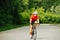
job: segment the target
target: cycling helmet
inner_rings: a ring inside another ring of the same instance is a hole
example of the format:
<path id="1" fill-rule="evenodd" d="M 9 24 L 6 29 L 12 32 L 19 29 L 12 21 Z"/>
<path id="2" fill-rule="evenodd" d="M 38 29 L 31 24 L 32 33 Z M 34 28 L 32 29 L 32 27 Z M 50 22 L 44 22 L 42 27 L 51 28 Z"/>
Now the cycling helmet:
<path id="1" fill-rule="evenodd" d="M 37 11 L 34 11 L 33 14 L 38 14 Z"/>

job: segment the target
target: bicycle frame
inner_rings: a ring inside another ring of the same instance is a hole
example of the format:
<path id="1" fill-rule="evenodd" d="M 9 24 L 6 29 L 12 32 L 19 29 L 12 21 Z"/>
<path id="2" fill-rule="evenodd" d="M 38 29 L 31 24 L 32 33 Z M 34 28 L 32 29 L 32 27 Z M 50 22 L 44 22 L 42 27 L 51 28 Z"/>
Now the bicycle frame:
<path id="1" fill-rule="evenodd" d="M 32 39 L 35 40 L 36 40 L 37 36 L 37 31 L 35 25 L 32 25 Z"/>

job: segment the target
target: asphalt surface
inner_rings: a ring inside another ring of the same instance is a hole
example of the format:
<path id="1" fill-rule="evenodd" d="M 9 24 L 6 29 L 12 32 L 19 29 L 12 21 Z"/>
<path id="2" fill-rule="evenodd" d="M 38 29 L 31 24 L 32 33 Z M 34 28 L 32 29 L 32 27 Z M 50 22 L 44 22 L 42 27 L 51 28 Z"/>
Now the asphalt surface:
<path id="1" fill-rule="evenodd" d="M 51 24 L 41 24 L 41 26 L 40 24 L 38 28 L 37 26 L 37 40 L 60 40 L 60 27 L 59 26 L 55 26 Z M 25 26 L 25 27 L 18 28 L 5 31 L 1 32 L 0 33 L 0 40 L 31 40 L 29 36 L 29 26 Z"/>

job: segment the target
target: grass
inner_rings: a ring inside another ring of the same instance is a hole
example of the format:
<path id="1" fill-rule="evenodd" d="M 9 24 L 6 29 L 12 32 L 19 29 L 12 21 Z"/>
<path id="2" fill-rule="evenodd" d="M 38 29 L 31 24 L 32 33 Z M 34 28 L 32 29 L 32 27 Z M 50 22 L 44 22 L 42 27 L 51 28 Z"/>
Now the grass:
<path id="1" fill-rule="evenodd" d="M 54 24 L 54 26 L 56 26 L 60 27 L 60 24 Z"/>
<path id="2" fill-rule="evenodd" d="M 16 28 L 22 27 L 30 24 L 22 24 L 20 25 L 8 25 L 1 27 L 0 28 L 0 32 L 3 31 L 4 31 Z"/>

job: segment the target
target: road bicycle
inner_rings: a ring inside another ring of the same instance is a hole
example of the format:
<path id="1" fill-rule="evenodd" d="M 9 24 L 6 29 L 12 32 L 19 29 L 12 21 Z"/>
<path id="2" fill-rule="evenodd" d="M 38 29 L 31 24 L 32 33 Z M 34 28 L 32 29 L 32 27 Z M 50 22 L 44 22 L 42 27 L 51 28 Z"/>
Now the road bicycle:
<path id="1" fill-rule="evenodd" d="M 32 35 L 31 39 L 36 40 L 37 36 L 37 30 L 35 24 L 33 24 L 32 27 Z"/>

